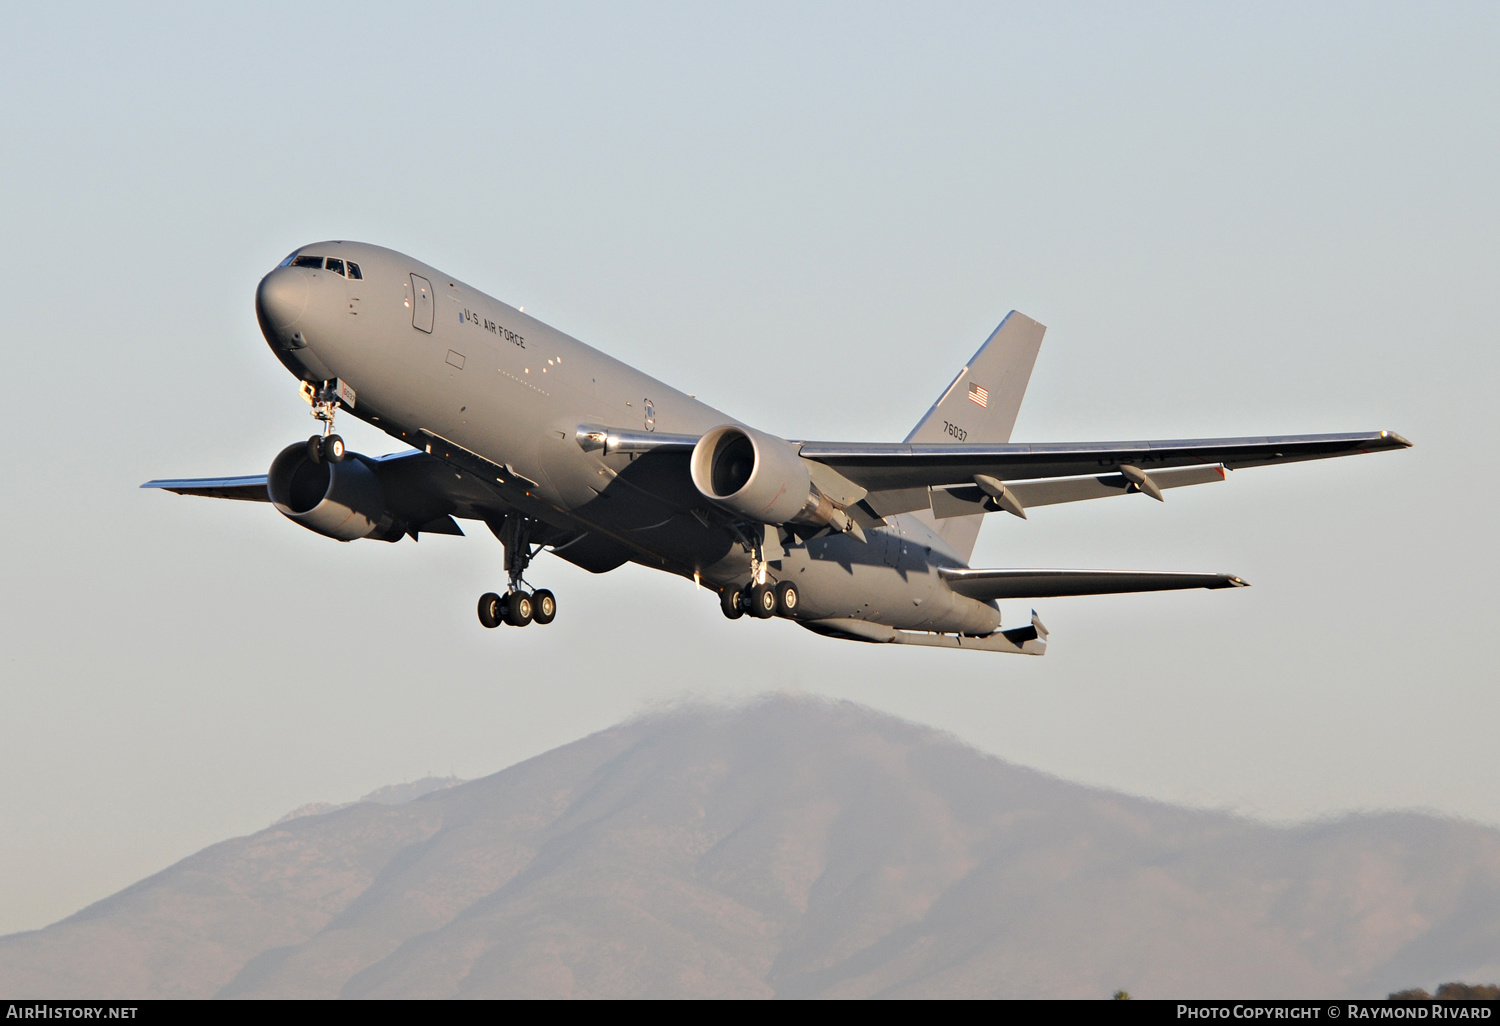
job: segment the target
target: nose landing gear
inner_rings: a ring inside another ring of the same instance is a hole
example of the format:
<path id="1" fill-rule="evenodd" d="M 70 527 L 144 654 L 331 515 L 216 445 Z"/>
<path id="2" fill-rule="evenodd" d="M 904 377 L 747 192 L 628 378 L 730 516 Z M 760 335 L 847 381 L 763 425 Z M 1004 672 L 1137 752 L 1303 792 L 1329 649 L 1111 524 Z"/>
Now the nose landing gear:
<path id="1" fill-rule="evenodd" d="M 510 626 L 523 627 L 533 623 L 545 625 L 554 621 L 557 611 L 556 597 L 550 590 L 541 589 L 529 594 L 525 589 L 524 574 L 540 546 L 533 548 L 529 540 L 530 523 L 523 516 L 508 516 L 498 525 L 490 525 L 504 547 L 509 586 L 506 594 L 486 593 L 479 599 L 478 614 L 481 625 L 492 629 L 503 623 Z"/>
<path id="2" fill-rule="evenodd" d="M 311 436 L 306 443 L 306 449 L 308 457 L 313 463 L 320 463 L 326 461 L 330 463 L 339 463 L 344 459 L 346 452 L 346 447 L 343 439 L 339 435 L 330 433 L 323 436 L 315 435 Z"/>
<path id="3" fill-rule="evenodd" d="M 307 442 L 307 456 L 314 463 L 339 463 L 344 459 L 346 452 L 345 440 L 333 432 L 335 414 L 341 403 L 346 403 L 351 409 L 355 404 L 355 391 L 339 379 L 334 379 L 317 386 L 303 381 L 300 394 L 311 407 L 312 416 L 323 424 L 323 435 L 312 435 Z"/>

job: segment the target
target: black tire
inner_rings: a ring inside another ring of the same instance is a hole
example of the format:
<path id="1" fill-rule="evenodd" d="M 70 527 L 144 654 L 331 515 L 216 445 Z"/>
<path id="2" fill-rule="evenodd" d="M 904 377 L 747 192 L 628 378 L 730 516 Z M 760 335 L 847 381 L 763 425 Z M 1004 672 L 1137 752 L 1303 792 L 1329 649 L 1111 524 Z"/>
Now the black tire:
<path id="1" fill-rule="evenodd" d="M 496 593 L 486 593 L 479 598 L 478 611 L 479 620 L 484 627 L 492 629 L 498 627 L 503 620 L 504 612 L 504 600 Z"/>
<path id="2" fill-rule="evenodd" d="M 783 581 L 775 586 L 776 609 L 779 615 L 786 617 L 795 617 L 800 603 L 800 594 L 794 583 L 790 581 Z"/>
<path id="3" fill-rule="evenodd" d="M 769 584 L 755 584 L 749 590 L 748 612 L 753 616 L 764 619 L 773 617 L 777 609 L 777 600 L 774 588 Z"/>
<path id="4" fill-rule="evenodd" d="M 338 434 L 331 434 L 323 439 L 322 450 L 324 459 L 330 463 L 341 463 L 345 457 L 346 447 L 343 439 Z"/>
<path id="5" fill-rule="evenodd" d="M 554 594 L 549 590 L 543 589 L 536 592 L 531 596 L 533 621 L 541 626 L 553 622 L 556 616 L 556 600 Z"/>
<path id="6" fill-rule="evenodd" d="M 726 588 L 721 592 L 720 597 L 721 610 L 727 619 L 734 620 L 741 618 L 745 612 L 743 601 L 743 593 L 737 588 Z"/>
<path id="7" fill-rule="evenodd" d="M 531 596 L 523 591 L 515 591 L 507 594 L 504 601 L 505 607 L 504 619 L 507 624 L 517 627 L 524 627 L 532 622 L 534 609 Z"/>
<path id="8" fill-rule="evenodd" d="M 306 444 L 306 453 L 309 460 L 315 464 L 321 464 L 323 457 L 323 440 L 321 436 L 314 435 L 309 438 Z"/>

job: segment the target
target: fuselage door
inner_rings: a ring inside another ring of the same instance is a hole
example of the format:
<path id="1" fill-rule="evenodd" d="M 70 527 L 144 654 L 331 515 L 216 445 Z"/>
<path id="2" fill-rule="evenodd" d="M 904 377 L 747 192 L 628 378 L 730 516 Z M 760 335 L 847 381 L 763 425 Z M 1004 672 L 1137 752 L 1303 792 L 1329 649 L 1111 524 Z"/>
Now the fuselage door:
<path id="1" fill-rule="evenodd" d="M 425 278 L 414 273 L 411 276 L 413 299 L 413 327 L 427 333 L 433 332 L 434 320 L 434 301 L 431 283 Z"/>
<path id="2" fill-rule="evenodd" d="M 888 522 L 888 526 L 881 530 L 881 534 L 885 536 L 885 546 L 884 559 L 887 565 L 899 569 L 904 559 L 906 547 L 904 527 L 898 518 L 892 517 Z"/>

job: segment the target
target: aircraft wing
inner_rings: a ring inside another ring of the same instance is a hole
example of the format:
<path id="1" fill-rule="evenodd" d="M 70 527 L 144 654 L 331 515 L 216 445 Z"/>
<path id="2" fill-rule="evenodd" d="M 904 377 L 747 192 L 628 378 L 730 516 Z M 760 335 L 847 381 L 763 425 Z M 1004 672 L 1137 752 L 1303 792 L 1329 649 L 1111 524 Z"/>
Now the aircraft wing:
<path id="1" fill-rule="evenodd" d="M 1005 599 L 1111 594 L 1204 588 L 1211 589 L 1248 586 L 1247 582 L 1234 575 L 1218 573 L 1191 573 L 1148 571 L 1047 569 L 969 569 L 943 567 L 938 572 L 955 592 L 982 601 Z"/>
<path id="2" fill-rule="evenodd" d="M 411 450 L 378 457 L 353 457 L 364 460 L 374 471 L 394 511 L 412 525 L 411 534 L 464 534 L 452 516 L 480 519 L 495 519 L 505 512 L 492 492 L 477 481 L 458 479 L 445 463 L 423 452 Z M 160 479 L 147 482 L 140 487 L 170 491 L 177 494 L 246 501 L 270 502 L 267 487 L 267 474 L 246 476 L 182 479 Z"/>
<path id="3" fill-rule="evenodd" d="M 159 479 L 146 482 L 139 487 L 166 490 L 178 494 L 246 501 L 270 502 L 267 489 L 268 477 L 263 474 L 228 477 L 181 479 Z M 399 473 L 414 465 L 426 465 L 429 471 L 438 467 L 438 463 L 415 449 L 403 452 L 368 458 L 376 466 L 383 477 L 393 471 Z"/>
<path id="4" fill-rule="evenodd" d="M 140 486 L 144 488 L 158 488 L 184 495 L 193 495 L 245 501 L 269 502 L 266 474 L 234 477 L 193 479 L 163 479 L 150 481 Z"/>
<path id="5" fill-rule="evenodd" d="M 1217 466 L 1232 469 L 1327 458 L 1411 447 L 1411 442 L 1390 431 L 1348 433 L 1232 438 L 1144 441 L 973 445 L 800 442 L 801 456 L 828 466 L 869 492 L 865 501 L 877 517 L 929 507 L 944 516 L 936 489 L 973 487 L 978 476 L 1014 486 L 1017 497 L 1029 490 L 1046 503 L 1120 493 L 1139 476 L 1147 480 L 1136 488 L 1146 491 L 1211 480 Z M 1074 487 L 1047 486 L 1044 481 L 1065 478 L 1084 478 Z M 947 515 L 981 511 L 968 505 L 953 508 Z M 1182 474 L 1182 468 L 1203 468 L 1193 474 Z M 958 500 L 976 498 L 959 493 Z M 1154 474 L 1163 478 L 1158 487 Z"/>

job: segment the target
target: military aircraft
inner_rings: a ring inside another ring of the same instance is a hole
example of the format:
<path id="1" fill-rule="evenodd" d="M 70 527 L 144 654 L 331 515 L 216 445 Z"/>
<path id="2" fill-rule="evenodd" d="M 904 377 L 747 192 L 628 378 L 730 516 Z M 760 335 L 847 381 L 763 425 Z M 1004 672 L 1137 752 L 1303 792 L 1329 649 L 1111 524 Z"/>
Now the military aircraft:
<path id="1" fill-rule="evenodd" d="M 255 299 L 259 326 L 271 350 L 294 376 L 322 431 L 279 452 L 264 476 L 149 481 L 145 486 L 184 494 L 266 502 L 299 526 L 341 541 L 463 534 L 455 518 L 484 522 L 503 544 L 507 588 L 481 596 L 477 615 L 485 628 L 552 623 L 557 597 L 526 582 L 531 561 L 543 549 L 597 574 L 632 562 L 689 578 L 717 592 L 726 617 L 787 618 L 818 634 L 839 639 L 1041 655 L 1048 635 L 1034 610 L 1029 624 L 1003 630 L 997 600 L 1245 586 L 1231 574 L 1109 570 L 971 568 L 967 564 L 986 513 L 1026 518 L 1033 507 L 1136 493 L 1161 501 L 1166 489 L 1220 481 L 1232 469 L 1405 448 L 1411 444 L 1392 431 L 1159 441 L 1009 444 L 1009 438 L 1046 328 L 1011 311 L 901 443 L 789 440 L 749 426 L 429 266 L 379 246 L 338 240 L 300 247 L 260 280 Z M 413 447 L 374 458 L 347 450 L 333 423 L 343 410 Z"/>

